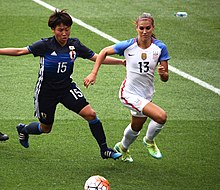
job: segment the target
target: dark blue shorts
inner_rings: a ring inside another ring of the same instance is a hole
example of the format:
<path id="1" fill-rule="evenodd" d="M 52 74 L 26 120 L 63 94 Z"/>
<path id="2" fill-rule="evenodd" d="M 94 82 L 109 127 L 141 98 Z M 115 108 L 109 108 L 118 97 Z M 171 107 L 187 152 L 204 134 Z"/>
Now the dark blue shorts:
<path id="1" fill-rule="evenodd" d="M 48 124 L 53 124 L 57 104 L 60 103 L 64 105 L 67 108 L 78 114 L 83 108 L 89 104 L 81 91 L 76 85 L 75 83 L 72 83 L 70 89 L 62 91 L 51 91 L 45 92 L 47 91 L 41 92 L 41 91 L 37 93 L 35 92 L 34 102 L 35 106 L 35 116 L 38 117 L 38 118 L 41 123 Z"/>

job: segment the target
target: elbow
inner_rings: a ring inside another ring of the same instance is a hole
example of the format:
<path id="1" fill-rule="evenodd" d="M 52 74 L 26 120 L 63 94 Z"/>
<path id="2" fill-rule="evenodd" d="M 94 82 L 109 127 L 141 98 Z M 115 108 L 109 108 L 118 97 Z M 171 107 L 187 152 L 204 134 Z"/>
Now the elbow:
<path id="1" fill-rule="evenodd" d="M 17 51 L 16 56 L 26 55 L 28 53 L 22 50 L 19 51 Z"/>
<path id="2" fill-rule="evenodd" d="M 160 75 L 160 77 L 161 81 L 166 82 L 169 80 L 169 75 L 167 74 L 163 75 Z"/>
<path id="3" fill-rule="evenodd" d="M 19 56 L 28 54 L 31 52 L 26 48 L 21 48 L 16 51 L 16 56 Z"/>
<path id="4" fill-rule="evenodd" d="M 105 58 L 108 56 L 107 49 L 108 48 L 105 48 L 99 53 Z"/>
<path id="5" fill-rule="evenodd" d="M 163 82 L 167 82 L 169 79 L 169 77 L 165 78 L 161 78 L 161 79 Z"/>

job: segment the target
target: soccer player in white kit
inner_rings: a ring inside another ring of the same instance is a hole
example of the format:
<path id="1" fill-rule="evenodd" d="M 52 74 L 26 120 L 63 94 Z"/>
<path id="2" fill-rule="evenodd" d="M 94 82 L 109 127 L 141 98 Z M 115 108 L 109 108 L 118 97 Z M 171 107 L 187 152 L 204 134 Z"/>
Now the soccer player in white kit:
<path id="1" fill-rule="evenodd" d="M 157 159 L 162 158 L 162 155 L 155 142 L 155 138 L 161 130 L 166 122 L 167 116 L 166 112 L 161 108 L 152 102 L 154 91 L 154 74 L 157 67 L 161 80 L 167 82 L 169 77 L 168 72 L 168 61 L 170 57 L 168 53 L 166 45 L 161 41 L 156 39 L 153 33 L 154 27 L 154 20 L 150 13 L 144 13 L 135 21 L 136 29 L 138 35 L 137 37 L 124 41 L 119 42 L 112 46 L 107 47 L 102 50 L 99 55 L 92 71 L 84 80 L 84 84 L 87 88 L 89 84 L 94 84 L 99 68 L 101 64 L 107 55 L 118 54 L 124 56 L 126 60 L 126 77 L 120 88 L 119 95 L 120 100 L 124 106 L 130 109 L 132 117 L 131 122 L 126 128 L 122 140 L 115 145 L 114 149 L 118 152 L 122 153 L 122 161 L 129 162 L 134 162 L 129 151 L 129 147 L 139 135 L 142 128 L 148 117 L 151 119 L 145 137 L 143 138 L 143 142 L 151 156 Z"/>

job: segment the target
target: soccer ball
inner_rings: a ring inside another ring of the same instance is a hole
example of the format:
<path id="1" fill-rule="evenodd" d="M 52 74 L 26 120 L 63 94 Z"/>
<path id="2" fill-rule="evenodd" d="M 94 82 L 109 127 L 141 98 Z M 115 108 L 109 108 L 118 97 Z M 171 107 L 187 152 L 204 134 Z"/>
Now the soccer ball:
<path id="1" fill-rule="evenodd" d="M 84 190 L 110 190 L 110 185 L 108 181 L 108 180 L 101 176 L 97 175 L 93 176 L 92 176 L 89 178 L 88 179 L 85 183 L 84 188 Z"/>

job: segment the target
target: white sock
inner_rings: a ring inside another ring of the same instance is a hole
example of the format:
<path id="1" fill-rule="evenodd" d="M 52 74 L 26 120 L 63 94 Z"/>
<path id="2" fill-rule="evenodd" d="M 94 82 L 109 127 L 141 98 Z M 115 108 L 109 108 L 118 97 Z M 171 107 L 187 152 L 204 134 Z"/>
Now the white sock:
<path id="1" fill-rule="evenodd" d="M 128 149 L 129 146 L 135 141 L 138 136 L 139 136 L 140 132 L 133 131 L 131 127 L 131 124 L 129 124 L 126 128 L 124 132 L 124 135 L 121 142 L 122 142 L 122 146 L 126 149 Z"/>
<path id="2" fill-rule="evenodd" d="M 154 139 L 159 133 L 163 127 L 163 124 L 160 124 L 152 120 L 151 120 L 148 126 L 148 129 L 146 135 L 146 139 L 150 141 L 153 141 Z"/>

